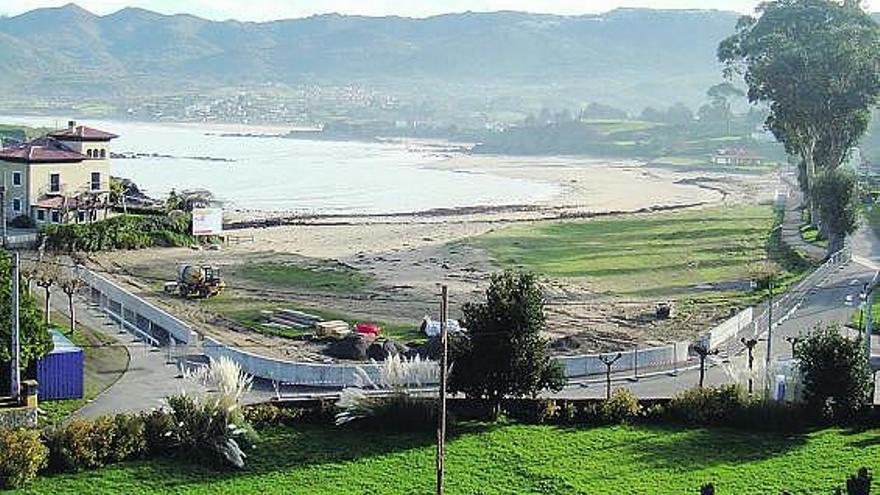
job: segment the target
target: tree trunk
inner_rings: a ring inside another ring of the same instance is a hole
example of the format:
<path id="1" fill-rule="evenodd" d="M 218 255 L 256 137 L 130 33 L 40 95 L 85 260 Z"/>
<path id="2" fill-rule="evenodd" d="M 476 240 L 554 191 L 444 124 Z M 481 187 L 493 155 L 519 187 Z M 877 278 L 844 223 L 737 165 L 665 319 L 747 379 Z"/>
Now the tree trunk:
<path id="1" fill-rule="evenodd" d="M 75 334 L 76 330 L 76 315 L 74 301 L 73 293 L 69 293 L 68 296 L 69 304 L 70 326 L 71 334 Z"/>
<path id="2" fill-rule="evenodd" d="M 806 172 L 805 177 L 805 201 L 810 213 L 810 223 L 814 228 L 821 229 L 821 221 L 816 202 L 812 199 L 812 190 L 813 182 L 816 172 L 816 166 L 814 156 L 814 151 L 815 145 L 814 143 L 806 147 L 808 148 L 802 153 L 802 157 L 805 163 Z"/>
<path id="3" fill-rule="evenodd" d="M 44 287 L 45 295 L 45 311 L 44 320 L 47 325 L 51 324 L 50 323 L 50 286 Z"/>
<path id="4" fill-rule="evenodd" d="M 834 234 L 829 236 L 828 241 L 829 239 L 827 253 L 829 256 L 834 254 L 838 252 L 844 248 L 845 244 L 845 240 L 846 236 L 843 234 Z"/>

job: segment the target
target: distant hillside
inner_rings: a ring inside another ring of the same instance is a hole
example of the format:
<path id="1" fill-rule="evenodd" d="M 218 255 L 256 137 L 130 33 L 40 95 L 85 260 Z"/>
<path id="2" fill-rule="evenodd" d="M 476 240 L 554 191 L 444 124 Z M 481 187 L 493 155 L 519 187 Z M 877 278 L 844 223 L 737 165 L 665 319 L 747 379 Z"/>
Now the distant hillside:
<path id="1" fill-rule="evenodd" d="M 366 84 L 414 94 L 456 98 L 499 96 L 514 98 L 526 95 L 553 103 L 599 101 L 636 111 L 647 105 L 667 105 L 676 100 L 695 105 L 701 102 L 706 88 L 721 78 L 715 55 L 717 43 L 732 32 L 738 15 L 732 12 L 623 9 L 601 15 L 561 16 L 510 12 L 449 14 L 422 19 L 328 15 L 263 23 L 215 22 L 188 15 L 169 16 L 130 7 L 110 15 L 98 16 L 72 4 L 63 7 L 39 9 L 14 17 L 0 19 L 0 81 L 6 95 L 132 97 L 189 90 L 265 84 Z"/>

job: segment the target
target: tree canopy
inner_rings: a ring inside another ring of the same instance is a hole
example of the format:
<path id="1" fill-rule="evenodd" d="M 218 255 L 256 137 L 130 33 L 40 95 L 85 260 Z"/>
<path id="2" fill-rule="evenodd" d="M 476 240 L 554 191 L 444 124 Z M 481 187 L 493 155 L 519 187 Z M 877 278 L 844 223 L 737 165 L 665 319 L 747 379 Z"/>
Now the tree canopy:
<path id="1" fill-rule="evenodd" d="M 870 116 L 869 109 L 876 104 L 880 89 L 880 28 L 855 0 L 839 2 L 828 0 L 776 0 L 762 3 L 758 8 L 758 17 L 745 16 L 738 23 L 736 33 L 720 44 L 718 54 L 729 77 L 741 72 L 747 84 L 749 102 L 767 104 L 770 111 L 765 124 L 791 154 L 799 155 L 807 164 L 811 173 L 818 167 L 835 168 L 841 164 L 849 151 L 865 133 Z"/>
<path id="2" fill-rule="evenodd" d="M 451 341 L 452 369 L 449 387 L 454 391 L 463 392 L 469 397 L 486 399 L 497 406 L 504 397 L 534 396 L 546 387 L 557 391 L 565 384 L 561 365 L 549 357 L 547 340 L 541 334 L 545 326 L 544 299 L 534 274 L 507 271 L 493 276 L 486 292 L 486 303 L 467 303 L 463 308 L 463 323 L 469 332 Z"/>
<path id="3" fill-rule="evenodd" d="M 26 368 L 29 364 L 52 349 L 52 340 L 35 302 L 27 288 L 27 284 L 23 281 L 20 285 L 20 304 L 19 308 L 21 363 L 22 368 Z M 0 362 L 7 362 L 11 359 L 12 295 L 12 269 L 11 256 L 5 251 L 0 250 L 0 343 Z M 4 365 L 2 376 L 6 378 L 8 371 Z M 2 389 L 6 389 L 8 383 L 2 383 Z"/>
<path id="4" fill-rule="evenodd" d="M 811 192 L 812 198 L 825 225 L 830 242 L 829 251 L 835 252 L 843 248 L 843 242 L 846 236 L 854 232 L 858 226 L 859 214 L 858 184 L 854 173 L 848 169 L 840 168 L 839 169 L 825 170 L 815 176 Z"/>
<path id="5" fill-rule="evenodd" d="M 857 411 L 867 403 L 871 389 L 871 375 L 863 343 L 859 340 L 854 340 L 843 337 L 838 326 L 831 325 L 817 328 L 806 338 L 795 346 L 795 355 L 800 361 L 800 367 L 804 377 L 804 399 L 816 412 L 827 413 L 844 418 Z"/>

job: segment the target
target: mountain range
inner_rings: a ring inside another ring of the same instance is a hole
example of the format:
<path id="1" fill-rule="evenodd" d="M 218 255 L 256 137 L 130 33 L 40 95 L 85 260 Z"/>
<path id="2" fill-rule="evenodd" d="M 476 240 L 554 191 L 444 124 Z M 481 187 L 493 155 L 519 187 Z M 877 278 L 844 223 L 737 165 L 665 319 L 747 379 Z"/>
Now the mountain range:
<path id="1" fill-rule="evenodd" d="M 62 7 L 37 9 L 17 16 L 0 18 L 0 97 L 27 97 L 140 98 L 161 94 L 274 84 L 289 86 L 354 84 L 388 89 L 393 93 L 450 98 L 535 98 L 548 106 L 597 101 L 636 111 L 647 105 L 667 105 L 679 100 L 694 106 L 702 102 L 707 87 L 722 80 L 715 54 L 718 42 L 733 31 L 739 14 L 724 11 L 620 9 L 599 15 L 566 16 L 512 12 L 446 14 L 427 18 L 345 16 L 334 14 L 268 22 L 211 21 L 191 15 L 166 15 L 130 7 L 100 17 L 72 3 Z"/>
<path id="2" fill-rule="evenodd" d="M 166 15 L 130 7 L 101 17 L 71 3 L 63 7 L 38 9 L 13 17 L 0 18 L 0 81 L 7 94 L 53 96 L 130 96 L 259 84 L 359 84 L 396 88 L 457 88 L 461 91 L 490 92 L 494 86 L 504 93 L 517 95 L 517 87 L 526 92 L 581 94 L 583 99 L 621 104 L 632 108 L 673 98 L 692 102 L 721 77 L 714 54 L 718 41 L 731 33 L 738 16 L 733 12 L 620 9 L 601 15 L 564 16 L 509 12 L 448 14 L 423 19 L 332 15 L 259 23 L 231 21 L 216 22 L 189 15 Z"/>

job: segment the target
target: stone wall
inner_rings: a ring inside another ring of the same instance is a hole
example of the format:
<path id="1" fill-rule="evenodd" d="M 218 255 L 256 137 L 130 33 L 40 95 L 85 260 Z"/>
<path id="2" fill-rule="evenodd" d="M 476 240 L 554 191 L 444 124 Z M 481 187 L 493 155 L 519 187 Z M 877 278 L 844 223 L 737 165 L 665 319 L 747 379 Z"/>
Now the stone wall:
<path id="1" fill-rule="evenodd" d="M 37 408 L 33 408 L 19 407 L 21 408 L 0 409 L 0 429 L 31 428 L 36 428 L 38 424 Z"/>

